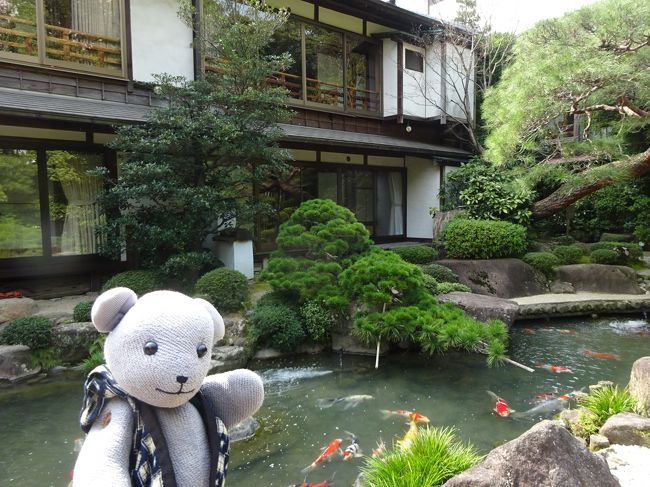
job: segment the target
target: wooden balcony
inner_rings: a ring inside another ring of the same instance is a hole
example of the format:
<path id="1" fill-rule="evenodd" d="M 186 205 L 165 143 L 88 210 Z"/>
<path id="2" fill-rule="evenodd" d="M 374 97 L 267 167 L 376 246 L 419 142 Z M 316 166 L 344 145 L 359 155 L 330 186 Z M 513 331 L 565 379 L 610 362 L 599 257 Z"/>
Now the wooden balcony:
<path id="1" fill-rule="evenodd" d="M 45 59 L 71 62 L 100 68 L 122 71 L 122 58 L 121 39 L 112 37 L 98 35 L 68 28 L 45 24 Z M 38 51 L 37 26 L 35 21 L 0 14 L 0 57 L 3 52 L 21 55 L 38 57 Z"/>

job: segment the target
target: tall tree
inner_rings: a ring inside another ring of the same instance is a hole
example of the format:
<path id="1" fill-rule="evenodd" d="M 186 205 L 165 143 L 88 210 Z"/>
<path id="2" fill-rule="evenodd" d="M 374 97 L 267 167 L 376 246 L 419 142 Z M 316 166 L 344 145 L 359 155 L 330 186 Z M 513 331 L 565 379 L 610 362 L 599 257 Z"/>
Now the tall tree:
<path id="1" fill-rule="evenodd" d="M 214 72 L 202 80 L 193 81 L 165 76 L 158 77 L 158 91 L 168 105 L 152 111 L 146 123 L 120 127 L 112 147 L 124 155 L 118 179 L 102 199 L 108 213 L 112 216 L 102 230 L 106 238 L 103 253 L 114 256 L 123 251 L 125 242 L 145 265 L 159 265 L 172 255 L 200 250 L 206 237 L 235 224 L 241 226 L 250 223 L 256 213 L 271 210 L 254 199 L 253 188 L 255 183 L 286 169 L 287 152 L 277 147 L 281 133 L 276 124 L 289 118 L 285 89 L 268 86 L 266 80 L 273 72 L 284 69 L 291 61 L 288 55 L 264 55 L 264 48 L 271 40 L 274 32 L 286 21 L 288 13 L 272 11 L 259 2 L 224 1 L 206 3 L 200 30 L 200 39 L 206 57 L 213 60 Z M 194 18 L 190 8 L 186 5 L 181 12 L 190 23 Z"/>
<path id="2" fill-rule="evenodd" d="M 533 205 L 533 218 L 544 218 L 566 208 L 581 198 L 601 188 L 650 173 L 650 3 L 643 0 L 605 0 L 556 19 L 542 21 L 518 39 L 514 49 L 514 61 L 504 72 L 501 81 L 487 93 L 483 109 L 490 132 L 485 157 L 496 164 L 519 164 L 531 168 L 536 165 L 562 165 L 572 168 L 573 175 L 551 193 Z"/>

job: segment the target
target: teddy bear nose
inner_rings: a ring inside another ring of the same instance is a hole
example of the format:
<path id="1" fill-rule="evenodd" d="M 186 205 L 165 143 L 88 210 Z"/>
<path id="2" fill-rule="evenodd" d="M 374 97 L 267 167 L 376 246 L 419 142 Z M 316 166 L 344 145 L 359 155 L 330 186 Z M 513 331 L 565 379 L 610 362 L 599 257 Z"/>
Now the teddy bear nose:
<path id="1" fill-rule="evenodd" d="M 183 376 L 177 376 L 176 380 L 177 380 L 178 383 L 183 384 L 187 382 L 188 378 L 189 377 Z"/>

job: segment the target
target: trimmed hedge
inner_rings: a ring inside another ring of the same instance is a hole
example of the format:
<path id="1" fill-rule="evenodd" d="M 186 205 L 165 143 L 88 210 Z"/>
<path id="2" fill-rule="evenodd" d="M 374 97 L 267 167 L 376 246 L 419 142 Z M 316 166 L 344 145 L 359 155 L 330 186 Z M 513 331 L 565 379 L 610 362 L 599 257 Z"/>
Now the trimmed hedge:
<path id="1" fill-rule="evenodd" d="M 554 268 L 562 264 L 561 260 L 554 253 L 546 252 L 533 252 L 525 254 L 522 260 L 541 272 L 549 278 L 554 278 Z"/>
<path id="2" fill-rule="evenodd" d="M 438 258 L 438 252 L 430 246 L 426 245 L 418 245 L 414 246 L 405 246 L 392 248 L 391 251 L 398 254 L 404 261 L 414 264 L 429 264 Z"/>
<path id="3" fill-rule="evenodd" d="M 16 319 L 12 321 L 5 327 L 0 336 L 0 342 L 9 345 L 27 345 L 32 351 L 44 349 L 50 346 L 51 338 L 52 323 L 48 318 L 41 316 L 31 316 Z"/>
<path id="4" fill-rule="evenodd" d="M 91 311 L 94 301 L 81 301 L 74 307 L 73 314 L 73 318 L 75 322 L 91 322 Z"/>
<path id="5" fill-rule="evenodd" d="M 598 242 L 590 245 L 591 251 L 604 249 L 616 252 L 619 256 L 619 263 L 623 264 L 627 262 L 633 262 L 642 258 L 643 256 L 643 251 L 637 243 L 619 242 Z"/>
<path id="6" fill-rule="evenodd" d="M 149 270 L 131 270 L 116 274 L 105 283 L 102 288 L 102 292 L 118 287 L 125 287 L 131 289 L 139 296 L 143 295 L 156 290 L 163 289 L 164 285 L 161 276 L 156 272 Z"/>
<path id="7" fill-rule="evenodd" d="M 439 282 L 459 282 L 459 278 L 452 270 L 445 266 L 437 264 L 429 264 L 420 267 L 423 273 L 432 277 Z"/>
<path id="8" fill-rule="evenodd" d="M 467 286 L 463 284 L 459 283 L 449 282 L 442 282 L 437 285 L 436 289 L 434 294 L 445 294 L 453 292 L 471 292 L 471 289 Z"/>
<path id="9" fill-rule="evenodd" d="M 486 259 L 512 257 L 517 257 L 523 254 L 526 248 L 526 230 L 523 226 L 502 221 L 480 220 L 471 220 L 460 218 L 456 218 L 449 221 L 445 227 L 443 233 L 446 253 L 449 258 L 462 259 Z"/>
<path id="10" fill-rule="evenodd" d="M 620 255 L 616 252 L 612 250 L 606 249 L 596 249 L 591 253 L 590 258 L 592 263 L 612 265 L 616 265 L 621 263 L 621 259 Z"/>
<path id="11" fill-rule="evenodd" d="M 243 306 L 244 302 L 248 300 L 249 292 L 248 285 L 248 281 L 245 275 L 238 271 L 224 268 L 219 268 L 205 274 L 199 278 L 195 285 L 195 292 L 204 297 L 220 311 L 239 311 Z"/>
<path id="12" fill-rule="evenodd" d="M 553 249 L 552 252 L 559 260 L 561 265 L 566 265 L 575 264 L 579 263 L 583 253 L 582 249 L 576 246 L 573 245 L 569 246 L 558 246 Z"/>
<path id="13" fill-rule="evenodd" d="M 279 304 L 271 305 L 258 306 L 254 311 L 251 318 L 251 333 L 256 339 L 269 343 L 272 347 L 282 351 L 291 351 L 297 346 L 305 341 L 306 335 L 302 326 L 300 314 L 293 305 Z"/>

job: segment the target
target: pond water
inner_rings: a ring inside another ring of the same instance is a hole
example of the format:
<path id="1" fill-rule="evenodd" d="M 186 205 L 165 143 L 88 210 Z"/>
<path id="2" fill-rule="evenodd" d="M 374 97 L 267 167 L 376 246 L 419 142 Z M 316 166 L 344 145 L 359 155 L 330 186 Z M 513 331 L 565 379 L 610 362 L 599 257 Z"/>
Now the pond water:
<path id="1" fill-rule="evenodd" d="M 232 444 L 228 486 L 285 486 L 302 482 L 305 476 L 300 472 L 319 455 L 320 449 L 336 438 L 344 438 L 343 447 L 349 444 L 346 431 L 357 436 L 363 452 L 369 453 L 381 437 L 389 446 L 406 432 L 406 419 L 398 416 L 384 417 L 380 410 L 413 409 L 427 416 L 435 426 L 455 426 L 461 439 L 471 442 L 483 453 L 521 434 L 540 418 L 535 416 L 517 420 L 497 417 L 492 411 L 494 403 L 485 391 L 489 389 L 507 400 L 511 408 L 524 412 L 535 406 L 534 396 L 545 393 L 561 394 L 584 388 L 600 380 L 609 380 L 622 385 L 627 384 L 632 363 L 640 357 L 650 354 L 650 323 L 641 316 L 603 319 L 568 319 L 549 322 L 524 322 L 511 329 L 510 357 L 527 365 L 554 364 L 570 368 L 571 373 L 554 373 L 541 368 L 532 373 L 511 366 L 487 369 L 484 357 L 458 353 L 449 353 L 431 358 L 414 354 L 395 354 L 382 358 L 379 370 L 374 370 L 374 358 L 333 354 L 252 363 L 249 367 L 260 373 L 266 383 L 266 401 L 256 417 L 263 426 L 253 440 Z M 77 421 L 81 398 L 81 380 L 52 382 L 0 391 L 0 486 L 66 486 L 75 458 L 75 440 L 82 436 Z M 318 482 L 334 476 L 338 486 L 351 485 L 363 460 L 359 458 L 344 463 L 339 456 L 315 469 L 309 474 L 308 481 Z M 356 405 L 342 401 L 325 408 L 329 400 L 351 395 L 369 395 Z M 611 354 L 609 359 L 601 358 L 588 351 Z"/>

